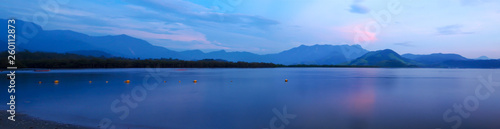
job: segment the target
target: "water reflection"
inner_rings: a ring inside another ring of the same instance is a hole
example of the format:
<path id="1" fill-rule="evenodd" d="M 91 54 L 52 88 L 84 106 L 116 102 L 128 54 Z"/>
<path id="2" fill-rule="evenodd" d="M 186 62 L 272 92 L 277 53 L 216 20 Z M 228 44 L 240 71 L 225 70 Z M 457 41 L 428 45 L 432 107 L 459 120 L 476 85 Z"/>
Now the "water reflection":
<path id="1" fill-rule="evenodd" d="M 350 128 L 353 129 L 367 129 L 371 118 L 374 106 L 376 100 L 376 96 L 374 88 L 372 85 L 353 85 L 355 86 L 350 86 L 348 96 L 346 99 L 347 103 L 346 105 L 350 116 Z"/>

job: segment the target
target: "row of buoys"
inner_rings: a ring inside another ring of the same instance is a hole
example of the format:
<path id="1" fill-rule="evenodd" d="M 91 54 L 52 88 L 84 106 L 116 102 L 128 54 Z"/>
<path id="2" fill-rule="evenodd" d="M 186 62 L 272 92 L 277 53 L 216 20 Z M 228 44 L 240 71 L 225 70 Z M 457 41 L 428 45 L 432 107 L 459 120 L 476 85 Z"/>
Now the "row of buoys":
<path id="1" fill-rule="evenodd" d="M 54 83 L 57 84 L 59 83 L 59 80 L 55 80 Z M 130 80 L 126 80 L 126 81 L 123 82 L 126 83 L 128 83 L 126 84 L 130 83 Z M 193 83 L 197 83 L 197 80 L 194 80 Z M 288 82 L 288 79 L 285 79 L 285 82 Z M 41 81 L 37 82 L 40 84 L 43 82 Z M 89 83 L 92 83 L 92 81 L 89 81 Z M 234 82 L 232 80 L 229 82 Z M 108 81 L 105 82 L 108 83 Z M 163 82 L 166 83 L 166 81 Z M 181 81 L 178 82 L 181 83 Z"/>
<path id="2" fill-rule="evenodd" d="M 57 84 L 59 83 L 59 80 L 55 80 L 54 83 Z M 130 80 L 125 80 L 127 81 L 123 81 L 126 83 L 130 83 Z M 43 82 L 41 81 L 37 82 L 40 84 Z M 92 83 L 92 81 L 89 81 L 89 83 Z M 110 81 L 105 81 L 107 83 Z"/>
<path id="3" fill-rule="evenodd" d="M 59 82 L 59 80 L 55 80 L 54 83 L 58 84 Z M 126 81 L 123 82 L 125 83 L 130 83 L 130 80 L 126 80 Z M 195 83 L 197 83 L 197 80 L 192 81 Z M 37 82 L 40 84 L 43 82 L 41 81 Z M 92 83 L 92 81 L 89 81 L 89 83 Z M 107 84 L 109 81 L 106 81 Z M 166 81 L 163 82 L 166 83 Z M 179 83 L 181 82 L 180 80 Z M 231 82 L 232 82 L 232 81 L 231 80 Z"/>

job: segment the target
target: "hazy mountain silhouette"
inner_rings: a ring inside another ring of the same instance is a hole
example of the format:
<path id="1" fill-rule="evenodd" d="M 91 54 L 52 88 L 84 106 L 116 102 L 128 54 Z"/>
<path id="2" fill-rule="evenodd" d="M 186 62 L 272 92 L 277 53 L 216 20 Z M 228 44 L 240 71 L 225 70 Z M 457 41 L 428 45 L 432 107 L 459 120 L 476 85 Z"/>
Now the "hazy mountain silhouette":
<path id="1" fill-rule="evenodd" d="M 441 63 L 445 61 L 452 60 L 467 60 L 467 58 L 457 54 L 451 54 L 433 53 L 435 54 L 423 55 L 405 54 L 402 55 L 402 58 L 403 57 L 414 60 L 425 65 L 435 65 Z"/>
<path id="2" fill-rule="evenodd" d="M 489 60 L 491 59 L 486 56 L 481 56 L 475 59 L 478 60 Z"/>
<path id="3" fill-rule="evenodd" d="M 453 68 L 500 68 L 500 59 L 481 60 L 474 60 L 471 59 L 467 60 L 451 60 L 445 61 L 440 64 L 436 67 Z"/>
<path id="4" fill-rule="evenodd" d="M 265 58 L 273 60 L 275 63 L 284 64 L 315 64 L 324 65 L 339 64 L 354 59 L 363 55 L 367 53 L 368 51 L 362 48 L 358 45 L 317 45 L 309 46 L 301 45 L 301 46 L 275 54 L 270 54 Z"/>
<path id="5" fill-rule="evenodd" d="M 114 56 L 110 54 L 102 51 L 94 50 L 81 50 L 77 51 L 70 51 L 66 53 L 68 53 L 80 55 L 86 56 L 101 57 L 112 57 Z"/>
<path id="6" fill-rule="evenodd" d="M 20 20 L 16 20 L 16 38 L 18 43 L 16 47 L 17 50 L 24 50 L 62 53 L 78 51 L 100 51 L 108 53 L 114 56 L 134 58 L 140 57 L 145 58 L 160 58 L 179 57 L 177 52 L 164 48 L 165 47 L 154 46 L 143 40 L 125 35 L 103 36 L 92 36 L 68 30 L 44 30 L 38 25 Z M 7 23 L 7 19 L 2 19 L 1 22 Z M 33 27 L 24 27 L 25 24 Z M 20 42 L 24 38 L 26 42 Z M 8 35 L 6 30 L 3 34 Z M 28 28 L 35 28 L 33 29 L 26 29 Z"/>
<path id="7" fill-rule="evenodd" d="M 362 48 L 358 45 L 317 45 L 309 46 L 301 45 L 301 46 L 290 49 L 279 53 L 273 54 L 260 55 L 248 52 L 227 52 L 223 50 L 204 53 L 199 50 L 192 50 L 179 52 L 181 53 L 183 59 L 197 60 L 210 58 L 215 59 L 222 59 L 230 61 L 262 62 L 270 62 L 280 64 L 284 64 L 288 65 L 293 64 L 337 64 L 348 61 L 352 59 L 356 58 L 368 52 L 368 51 Z"/>

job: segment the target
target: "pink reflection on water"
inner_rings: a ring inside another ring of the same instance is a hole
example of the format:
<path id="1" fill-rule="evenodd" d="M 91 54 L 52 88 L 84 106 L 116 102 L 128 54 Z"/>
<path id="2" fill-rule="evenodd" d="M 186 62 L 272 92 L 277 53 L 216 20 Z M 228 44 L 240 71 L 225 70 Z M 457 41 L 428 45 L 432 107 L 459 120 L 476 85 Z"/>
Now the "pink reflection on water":
<path id="1" fill-rule="evenodd" d="M 350 117 L 349 120 L 350 121 L 349 125 L 351 129 L 365 129 L 369 127 L 370 121 L 373 111 L 374 105 L 376 100 L 375 99 L 376 96 L 373 85 L 358 85 L 351 87 L 350 91 L 348 94 L 346 105 L 347 110 Z"/>
<path id="2" fill-rule="evenodd" d="M 348 115 L 350 116 L 350 125 L 349 125 L 351 129 L 364 129 L 369 128 L 369 126 L 373 112 L 374 105 L 376 102 L 375 80 L 376 79 L 370 78 L 377 75 L 377 71 L 368 70 L 370 71 L 360 71 L 363 77 L 369 77 L 367 78 L 361 78 L 354 82 L 353 81 L 354 85 L 350 86 L 348 90 L 347 97 L 345 101 Z"/>
<path id="3" fill-rule="evenodd" d="M 375 92 L 373 86 L 369 85 L 365 86 L 357 86 L 352 88 L 349 94 L 349 97 L 347 97 L 347 104 L 349 111 L 350 114 L 356 116 L 368 116 L 371 114 L 375 100 Z"/>

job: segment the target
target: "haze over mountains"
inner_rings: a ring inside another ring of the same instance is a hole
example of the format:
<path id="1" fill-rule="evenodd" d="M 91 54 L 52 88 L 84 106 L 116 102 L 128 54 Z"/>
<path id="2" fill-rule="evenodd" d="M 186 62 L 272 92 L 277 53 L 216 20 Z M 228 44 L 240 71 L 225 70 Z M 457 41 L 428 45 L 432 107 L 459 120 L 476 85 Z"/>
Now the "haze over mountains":
<path id="1" fill-rule="evenodd" d="M 183 60 L 222 59 L 227 61 L 264 62 L 268 62 L 287 65 L 298 64 L 331 65 L 336 65 L 340 64 L 349 65 L 363 65 L 389 67 L 423 66 L 425 67 L 430 66 L 435 67 L 446 61 L 464 61 L 470 60 L 457 54 L 441 54 L 441 53 L 426 55 L 421 55 L 407 54 L 401 55 L 389 49 L 370 52 L 359 45 L 317 45 L 307 46 L 303 45 L 274 54 L 261 55 L 248 52 L 227 52 L 223 50 L 205 53 L 199 50 L 191 50 L 178 52 L 162 47 L 152 45 L 146 41 L 126 35 L 92 36 L 68 30 L 44 30 L 38 25 L 20 20 L 16 20 L 16 26 L 22 27 L 26 24 L 34 25 L 31 29 L 21 28 L 16 28 L 16 34 L 22 38 L 30 33 L 34 35 L 33 37 L 25 38 L 23 43 L 19 37 L 18 39 L 17 49 L 22 50 L 63 53 L 73 53 L 82 55 L 112 57 L 141 58 L 175 58 Z M 1 19 L 1 21 L 6 23 L 7 19 Z M 7 35 L 7 31 L 3 31 L 3 35 Z M 6 42 L 4 38 L 0 42 Z M 448 67 L 453 67 L 453 65 L 448 65 Z"/>
<path id="2" fill-rule="evenodd" d="M 458 60 L 460 61 L 464 60 L 468 60 L 468 59 L 460 55 L 456 54 L 450 54 L 436 53 L 432 53 L 434 54 L 426 55 L 421 55 L 409 54 L 405 54 L 401 55 L 402 57 L 416 61 L 422 63 L 426 65 L 435 65 L 445 61 L 452 60 Z"/>

